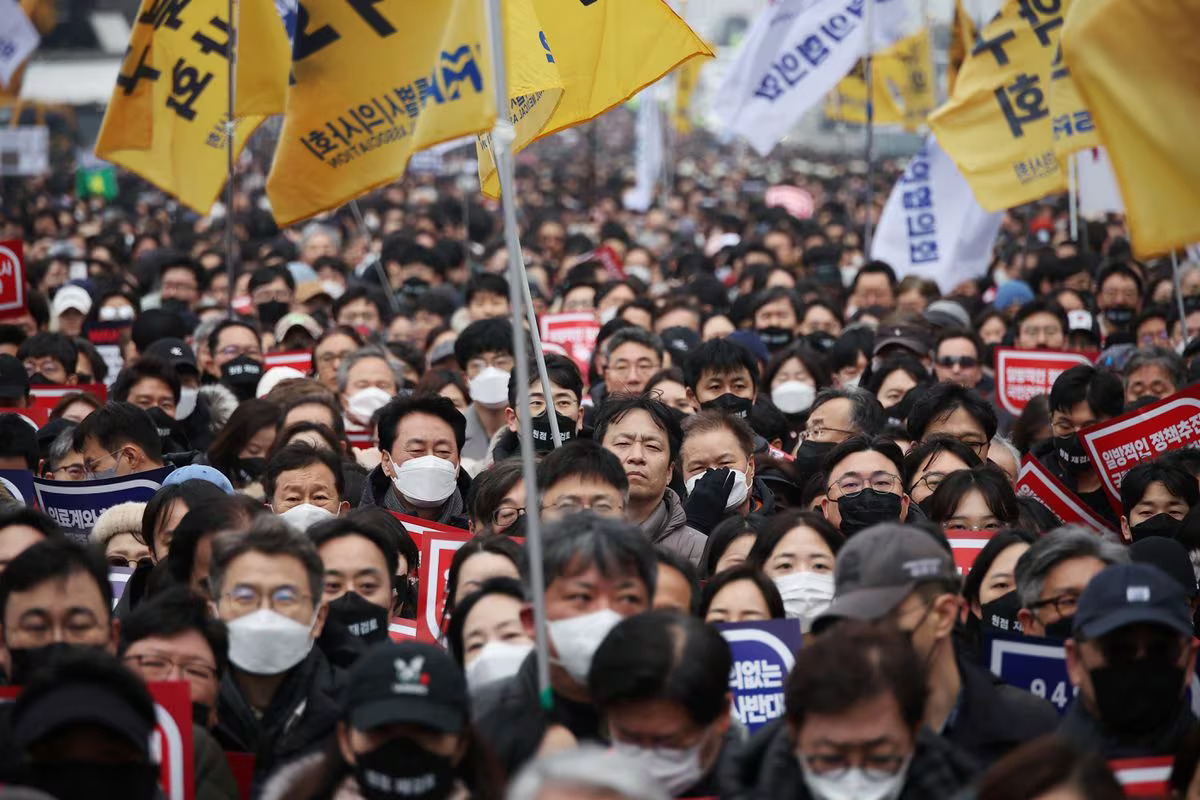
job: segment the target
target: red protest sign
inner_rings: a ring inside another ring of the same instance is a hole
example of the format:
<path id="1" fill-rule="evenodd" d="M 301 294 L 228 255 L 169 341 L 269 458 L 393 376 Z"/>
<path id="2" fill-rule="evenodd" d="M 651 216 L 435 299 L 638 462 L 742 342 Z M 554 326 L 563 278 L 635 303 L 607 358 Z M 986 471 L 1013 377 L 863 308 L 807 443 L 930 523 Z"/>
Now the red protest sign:
<path id="1" fill-rule="evenodd" d="M 968 574 L 977 556 L 994 535 L 995 531 L 976 531 L 961 529 L 946 529 L 945 534 L 952 549 L 956 565 L 962 575 Z"/>
<path id="2" fill-rule="evenodd" d="M 102 383 L 70 385 L 48 384 L 31 385 L 30 392 L 33 407 L 46 410 L 47 413 L 53 409 L 61 398 L 69 394 L 81 392 L 95 396 L 101 404 L 107 403 L 107 389 Z"/>
<path id="3" fill-rule="evenodd" d="M 1014 487 L 1017 495 L 1031 497 L 1043 505 L 1063 524 L 1080 524 L 1100 531 L 1109 530 L 1111 526 L 1104 522 L 1073 493 L 1059 481 L 1033 456 L 1028 455 L 1023 459 L 1016 483 Z"/>
<path id="4" fill-rule="evenodd" d="M 416 638 L 420 641 L 438 643 L 442 635 L 441 624 L 447 589 L 448 571 L 455 552 L 473 537 L 468 531 L 438 526 L 445 530 L 427 530 L 422 532 L 420 543 L 419 588 L 416 628 Z"/>
<path id="5" fill-rule="evenodd" d="M 394 642 L 412 641 L 417 639 L 417 625 L 415 620 L 404 619 L 400 618 L 392 618 L 389 623 L 388 630 L 390 639 Z"/>
<path id="6" fill-rule="evenodd" d="M 1086 354 L 1059 351 L 1037 350 L 1020 350 L 1013 348 L 997 348 L 995 352 L 995 381 L 997 401 L 1006 411 L 1018 416 L 1032 398 L 1042 394 L 1048 394 L 1054 382 L 1061 373 L 1074 366 L 1082 364 L 1089 365 L 1093 363 L 1094 358 Z"/>
<path id="7" fill-rule="evenodd" d="M 23 243 L 19 240 L 0 240 L 0 317 L 18 315 L 27 308 L 25 269 L 23 258 Z"/>
<path id="8" fill-rule="evenodd" d="M 582 254 L 575 259 L 575 265 L 591 261 L 598 261 L 603 266 L 609 280 L 622 280 L 626 277 L 621 256 L 614 248 L 607 246 L 602 246 Z"/>
<path id="9" fill-rule="evenodd" d="M 253 753 L 234 752 L 226 751 L 225 756 L 237 786 L 239 800 L 250 800 L 256 759 Z"/>
<path id="10" fill-rule="evenodd" d="M 586 375 L 601 325 L 593 313 L 587 312 L 566 312 L 542 315 L 540 319 L 540 329 L 543 342 L 561 346 L 579 367 L 582 373 Z"/>
<path id="11" fill-rule="evenodd" d="M 1121 514 L 1119 491 L 1123 477 L 1132 467 L 1172 450 L 1200 447 L 1200 385 L 1193 385 L 1150 405 L 1083 429 L 1079 434 L 1114 508 Z"/>
<path id="12" fill-rule="evenodd" d="M 264 356 L 264 364 L 267 369 L 280 366 L 287 366 L 298 370 L 307 375 L 312 371 L 312 354 L 308 351 L 290 351 L 286 352 L 269 353 Z"/>
<path id="13" fill-rule="evenodd" d="M 1109 760 L 1108 764 L 1111 771 L 1123 788 L 1126 797 L 1136 797 L 1159 798 L 1170 796 L 1169 780 L 1174 760 L 1172 756 L 1151 757 Z"/>
<path id="14" fill-rule="evenodd" d="M 21 408 L 9 407 L 0 407 L 0 413 L 14 413 L 22 416 L 28 419 L 38 428 L 44 426 L 48 420 L 49 416 L 49 409 L 36 407 Z"/>

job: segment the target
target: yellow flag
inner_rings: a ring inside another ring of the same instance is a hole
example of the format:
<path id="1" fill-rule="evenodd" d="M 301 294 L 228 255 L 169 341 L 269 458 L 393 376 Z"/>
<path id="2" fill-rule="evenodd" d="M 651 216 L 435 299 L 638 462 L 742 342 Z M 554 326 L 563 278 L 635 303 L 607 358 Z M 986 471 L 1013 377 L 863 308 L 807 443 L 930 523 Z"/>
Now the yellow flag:
<path id="1" fill-rule="evenodd" d="M 901 125 L 912 132 L 918 129 L 935 105 L 934 77 L 930 39 L 927 28 L 872 56 L 872 82 L 874 86 L 874 123 L 882 125 Z M 829 118 L 859 124 L 865 124 L 867 95 L 864 62 L 860 61 L 846 78 L 839 83 L 826 99 L 826 113 Z"/>
<path id="2" fill-rule="evenodd" d="M 1135 252 L 1143 256 L 1155 255 L 1200 240 L 1200 139 L 1193 132 L 1200 115 L 1200 53 L 1195 46 L 1200 34 L 1200 0 L 1089 0 L 1073 5 L 1062 34 L 1063 53 L 1079 89 L 1086 100 L 1107 150 L 1124 200 Z"/>
<path id="3" fill-rule="evenodd" d="M 97 156 L 121 165 L 179 199 L 186 207 L 207 214 L 225 182 L 227 161 L 225 123 L 228 108 L 229 40 L 228 4 L 223 0 L 191 0 L 185 4 L 163 0 L 143 0 L 96 145 Z M 286 54 L 287 40 L 278 15 L 239 32 L 241 50 Z M 238 153 L 264 116 L 249 114 L 236 120 L 234 143 Z M 288 76 L 276 72 L 275 98 L 279 98 Z M 253 82 L 265 87 L 272 78 L 262 77 Z"/>
<path id="4" fill-rule="evenodd" d="M 977 33 L 974 21 L 964 8 L 961 0 L 955 0 L 955 6 L 948 52 L 947 77 L 948 92 L 952 93 L 956 84 L 957 75 L 961 69 L 967 55 L 973 49 Z"/>
<path id="5" fill-rule="evenodd" d="M 698 84 L 700 71 L 703 61 L 698 57 L 692 57 L 675 70 L 675 89 L 671 112 L 671 121 L 674 128 L 678 133 L 683 134 L 690 132 L 692 128 L 692 124 L 690 115 L 692 98 Z"/>
<path id="6" fill-rule="evenodd" d="M 618 105 L 695 55 L 712 56 L 712 51 L 663 0 L 602 0 L 598 3 L 575 0 L 534 0 L 533 5 L 562 80 L 563 95 L 546 124 L 533 133 L 518 127 L 514 150 L 518 151 L 532 141 L 590 119 Z M 496 197 L 500 189 L 494 165 L 484 142 L 477 147 L 481 185 L 485 194 Z"/>
<path id="7" fill-rule="evenodd" d="M 930 117 L 929 122 L 944 150 L 952 157 L 985 210 L 996 211 L 1035 200 L 1066 188 L 1065 172 L 1060 168 L 1060 155 L 1095 143 L 1090 117 L 1070 85 L 1071 77 L 1061 59 L 1059 40 L 1063 18 L 1073 0 L 1051 0 L 1035 3 L 1010 0 L 984 29 L 957 78 L 951 99 Z"/>
<path id="8" fill-rule="evenodd" d="M 235 116 L 283 114 L 285 107 L 291 59 L 290 47 L 285 29 L 273 2 L 262 0 L 239 0 L 237 5 L 239 21 L 236 67 Z"/>

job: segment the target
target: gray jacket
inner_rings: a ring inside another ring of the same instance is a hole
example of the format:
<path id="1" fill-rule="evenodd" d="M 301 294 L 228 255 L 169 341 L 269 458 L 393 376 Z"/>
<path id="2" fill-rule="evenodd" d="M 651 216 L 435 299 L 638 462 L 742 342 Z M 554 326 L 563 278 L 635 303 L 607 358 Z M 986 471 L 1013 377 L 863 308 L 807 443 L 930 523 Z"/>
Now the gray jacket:
<path id="1" fill-rule="evenodd" d="M 701 532 L 687 525 L 687 518 L 681 500 L 672 489 L 667 488 L 662 503 L 640 526 L 652 543 L 677 553 L 698 566 L 708 537 Z"/>

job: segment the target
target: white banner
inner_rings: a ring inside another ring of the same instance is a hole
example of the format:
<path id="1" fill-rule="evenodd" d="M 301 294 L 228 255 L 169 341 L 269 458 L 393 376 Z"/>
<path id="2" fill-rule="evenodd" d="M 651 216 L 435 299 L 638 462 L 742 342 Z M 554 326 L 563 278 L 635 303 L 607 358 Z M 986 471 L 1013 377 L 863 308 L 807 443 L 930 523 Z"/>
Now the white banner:
<path id="1" fill-rule="evenodd" d="M 1110 212 L 1124 213 L 1125 209 L 1118 185 L 1105 149 L 1101 148 L 1092 148 L 1079 151 L 1075 155 L 1078 180 L 1078 190 L 1079 214 L 1086 218 L 1094 218 Z"/>
<path id="2" fill-rule="evenodd" d="M 640 97 L 636 127 L 637 143 L 635 170 L 636 184 L 624 194 L 623 201 L 626 208 L 638 212 L 645 212 L 653 205 L 663 173 L 665 152 L 663 119 L 663 109 L 659 100 L 658 83 L 643 92 Z"/>
<path id="3" fill-rule="evenodd" d="M 761 13 L 745 37 L 717 95 L 717 115 L 728 135 L 741 135 L 764 157 L 794 126 L 805 112 L 820 102 L 866 52 L 869 31 L 873 50 L 888 46 L 900 37 L 910 21 L 904 0 L 846 0 L 778 0 Z"/>
<path id="4" fill-rule="evenodd" d="M 40 42 L 40 36 L 24 11 L 15 0 L 0 0 L 0 80 L 8 87 L 15 72 L 37 48 Z"/>
<path id="5" fill-rule="evenodd" d="M 1003 216 L 1001 212 L 989 213 L 981 208 L 967 183 L 952 161 L 941 149 L 931 133 L 922 148 L 910 161 L 887 201 L 872 243 L 871 258 L 890 263 L 898 276 L 915 275 L 934 280 L 945 294 L 962 282 L 983 275 L 989 265 L 993 244 Z"/>

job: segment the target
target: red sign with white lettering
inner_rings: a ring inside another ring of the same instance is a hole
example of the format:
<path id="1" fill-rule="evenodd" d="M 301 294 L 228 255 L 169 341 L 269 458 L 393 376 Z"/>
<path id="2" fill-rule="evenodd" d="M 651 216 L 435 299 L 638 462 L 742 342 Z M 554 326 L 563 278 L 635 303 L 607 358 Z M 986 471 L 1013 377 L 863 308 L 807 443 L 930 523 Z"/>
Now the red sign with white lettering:
<path id="1" fill-rule="evenodd" d="M 1049 392 L 1058 376 L 1069 368 L 1082 364 L 1091 365 L 1095 358 L 1086 354 L 1060 351 L 1038 350 L 1020 350 L 1013 348 L 997 348 L 995 352 L 995 380 L 997 401 L 1006 411 L 1018 416 L 1032 398 Z"/>
<path id="2" fill-rule="evenodd" d="M 561 346 L 579 367 L 582 373 L 586 376 L 599 331 L 601 326 L 595 315 L 589 312 L 565 312 L 542 315 L 540 319 L 540 331 L 543 342 Z"/>
<path id="3" fill-rule="evenodd" d="M 945 529 L 945 533 L 953 552 L 955 562 L 961 574 L 965 576 L 970 570 L 977 556 L 994 535 L 995 531 L 977 531 L 961 529 Z"/>
<path id="4" fill-rule="evenodd" d="M 0 317 L 8 317 L 20 315 L 27 307 L 25 268 L 23 256 L 23 242 L 19 240 L 0 240 Z"/>
<path id="5" fill-rule="evenodd" d="M 1016 483 L 1014 487 L 1017 495 L 1031 497 L 1041 503 L 1063 524 L 1080 524 L 1099 531 L 1110 530 L 1111 526 L 1103 521 L 1076 495 L 1068 489 L 1059 481 L 1032 455 L 1028 455 L 1023 459 Z"/>

